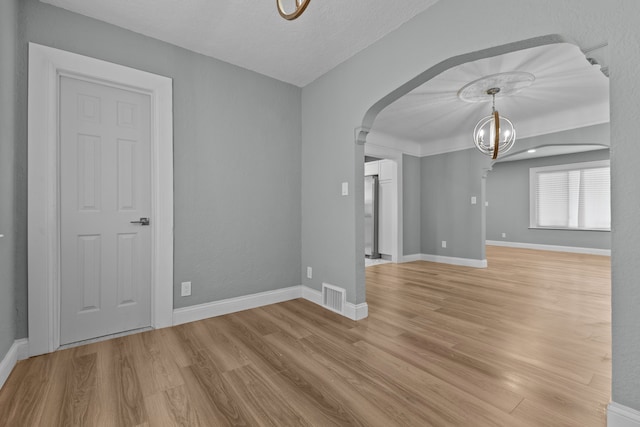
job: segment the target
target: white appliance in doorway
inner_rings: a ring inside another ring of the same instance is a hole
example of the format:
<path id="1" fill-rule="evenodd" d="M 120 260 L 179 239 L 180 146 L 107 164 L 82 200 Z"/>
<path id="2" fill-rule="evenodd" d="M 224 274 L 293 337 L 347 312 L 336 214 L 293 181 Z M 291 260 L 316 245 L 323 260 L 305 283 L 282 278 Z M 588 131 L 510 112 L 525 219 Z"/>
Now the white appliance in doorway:
<path id="1" fill-rule="evenodd" d="M 151 322 L 151 239 L 149 215 L 151 211 L 150 153 L 150 98 L 147 94 L 64 76 L 60 79 L 60 240 L 61 247 L 60 345 L 150 326 Z"/>

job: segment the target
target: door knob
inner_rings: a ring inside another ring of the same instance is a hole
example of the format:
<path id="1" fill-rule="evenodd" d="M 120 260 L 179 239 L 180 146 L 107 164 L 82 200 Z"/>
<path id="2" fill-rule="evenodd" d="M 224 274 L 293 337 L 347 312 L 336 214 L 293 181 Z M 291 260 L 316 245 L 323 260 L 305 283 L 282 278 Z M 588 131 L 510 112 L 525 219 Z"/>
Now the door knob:
<path id="1" fill-rule="evenodd" d="M 143 226 L 147 226 L 151 223 L 150 222 L 149 218 L 143 217 L 139 219 L 141 220 L 135 221 L 130 221 L 130 223 L 135 224 L 139 224 Z"/>

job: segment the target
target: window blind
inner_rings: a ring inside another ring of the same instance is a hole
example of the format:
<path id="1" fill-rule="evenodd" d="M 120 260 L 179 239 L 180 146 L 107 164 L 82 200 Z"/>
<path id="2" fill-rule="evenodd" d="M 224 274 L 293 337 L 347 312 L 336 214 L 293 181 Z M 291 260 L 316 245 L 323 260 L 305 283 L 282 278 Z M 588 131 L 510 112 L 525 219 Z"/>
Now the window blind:
<path id="1" fill-rule="evenodd" d="M 530 222 L 533 228 L 558 228 L 577 229 L 610 230 L 611 223 L 610 204 L 610 167 L 602 162 L 593 162 L 588 164 L 566 165 L 531 169 L 530 176 L 532 187 L 531 201 L 532 205 Z"/>

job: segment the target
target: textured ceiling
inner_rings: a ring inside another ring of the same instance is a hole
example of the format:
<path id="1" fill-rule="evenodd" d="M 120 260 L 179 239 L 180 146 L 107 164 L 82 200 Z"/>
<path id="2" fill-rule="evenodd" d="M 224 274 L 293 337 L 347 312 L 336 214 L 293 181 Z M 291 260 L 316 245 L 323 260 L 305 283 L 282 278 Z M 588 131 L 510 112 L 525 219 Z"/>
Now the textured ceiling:
<path id="1" fill-rule="evenodd" d="M 286 21 L 278 15 L 275 0 L 107 0 L 40 0 L 47 3 L 94 18 L 222 60 L 301 87 L 306 85 L 382 37 L 439 0 L 407 0 L 392 2 L 385 0 L 313 0 L 301 17 L 294 21 Z M 293 8 L 294 0 L 284 0 L 283 4 Z"/>
<path id="2" fill-rule="evenodd" d="M 600 70 L 600 66 L 590 64 L 581 50 L 572 44 L 564 43 L 533 48 L 467 63 L 448 70 L 415 89 L 386 108 L 377 117 L 372 128 L 372 132 L 420 145 L 422 155 L 444 152 L 473 147 L 472 133 L 477 121 L 491 113 L 491 98 L 487 97 L 487 103 L 470 103 L 462 101 L 457 95 L 458 91 L 467 84 L 482 77 L 500 73 L 517 71 L 531 73 L 536 77 L 532 85 L 511 96 L 496 97 L 496 109 L 512 121 L 516 129 L 517 139 L 609 122 L 609 80 Z"/>

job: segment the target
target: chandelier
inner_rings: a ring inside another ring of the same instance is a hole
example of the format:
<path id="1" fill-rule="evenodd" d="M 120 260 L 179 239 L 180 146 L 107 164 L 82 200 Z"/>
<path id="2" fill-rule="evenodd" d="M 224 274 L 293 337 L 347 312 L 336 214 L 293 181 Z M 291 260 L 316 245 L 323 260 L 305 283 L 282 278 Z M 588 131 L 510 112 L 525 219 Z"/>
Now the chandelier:
<path id="1" fill-rule="evenodd" d="M 479 151 L 495 160 L 513 147 L 516 137 L 516 131 L 511 121 L 498 113 L 495 106 L 497 94 L 501 97 L 514 95 L 533 84 L 536 77 L 531 73 L 520 71 L 510 71 L 484 76 L 465 85 L 458 91 L 457 95 L 460 100 L 469 103 L 486 103 L 490 98 L 492 102 L 492 110 L 490 115 L 481 119 L 477 124 L 473 132 L 473 140 Z"/>
<path id="2" fill-rule="evenodd" d="M 277 8 L 279 13 L 284 19 L 289 20 L 293 20 L 299 17 L 305 10 L 309 4 L 311 0 L 295 0 L 296 7 L 294 11 L 290 13 L 285 12 L 284 8 L 282 4 L 282 0 L 277 0 Z"/>
<path id="3" fill-rule="evenodd" d="M 507 152 L 513 147 L 516 137 L 515 129 L 511 121 L 505 117 L 501 117 L 495 107 L 495 95 L 500 92 L 500 88 L 495 87 L 487 90 L 486 94 L 492 96 L 492 114 L 480 120 L 477 124 L 472 135 L 476 146 L 483 154 L 490 155 L 492 159 L 497 159 L 498 156 Z"/>

